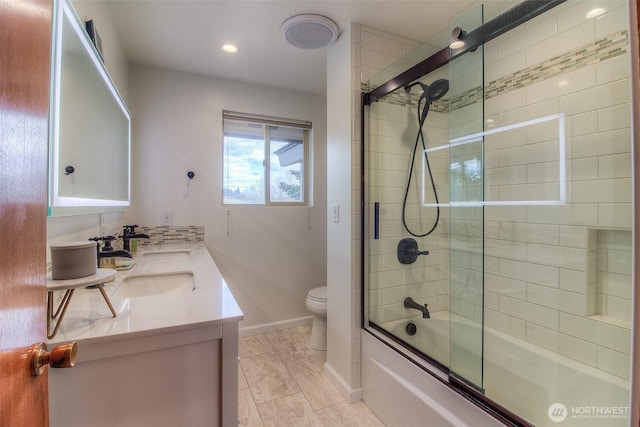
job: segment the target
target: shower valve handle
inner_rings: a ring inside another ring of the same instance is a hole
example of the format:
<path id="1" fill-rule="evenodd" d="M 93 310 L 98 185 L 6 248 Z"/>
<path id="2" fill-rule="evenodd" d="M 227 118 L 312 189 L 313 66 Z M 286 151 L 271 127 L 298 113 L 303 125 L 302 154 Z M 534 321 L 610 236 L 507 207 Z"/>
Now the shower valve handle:
<path id="1" fill-rule="evenodd" d="M 411 238 L 405 238 L 400 241 L 397 248 L 397 255 L 398 259 L 401 264 L 411 264 L 415 262 L 420 255 L 428 255 L 430 251 L 421 251 L 418 249 L 418 245 L 415 239 Z"/>

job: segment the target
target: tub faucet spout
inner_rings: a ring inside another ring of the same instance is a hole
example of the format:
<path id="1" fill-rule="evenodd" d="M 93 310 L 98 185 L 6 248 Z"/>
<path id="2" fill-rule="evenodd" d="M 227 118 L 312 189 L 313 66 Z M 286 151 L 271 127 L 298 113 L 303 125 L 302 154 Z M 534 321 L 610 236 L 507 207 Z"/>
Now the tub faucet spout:
<path id="1" fill-rule="evenodd" d="M 406 297 L 404 301 L 404 307 L 418 310 L 422 312 L 422 317 L 425 318 L 430 318 L 430 314 L 426 304 L 423 306 L 414 301 L 411 297 Z"/>

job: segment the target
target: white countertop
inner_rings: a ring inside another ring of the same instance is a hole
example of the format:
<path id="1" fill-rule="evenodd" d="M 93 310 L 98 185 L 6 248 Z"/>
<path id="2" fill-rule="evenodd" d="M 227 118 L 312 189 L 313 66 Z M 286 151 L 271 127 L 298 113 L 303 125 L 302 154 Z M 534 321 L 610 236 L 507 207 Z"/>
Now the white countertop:
<path id="1" fill-rule="evenodd" d="M 134 257 L 137 264 L 128 270 L 118 271 L 115 280 L 110 283 L 105 283 L 104 287 L 117 313 L 117 317 L 113 317 L 99 291 L 95 289 L 78 289 L 74 294 L 57 335 L 49 343 L 54 344 L 71 341 L 78 341 L 96 343 L 120 339 L 126 339 L 197 328 L 208 327 L 242 320 L 243 314 L 215 263 L 203 243 L 178 243 L 159 246 L 139 246 L 138 252 Z M 170 273 L 173 272 L 193 272 L 195 290 L 174 294 L 121 298 L 118 293 L 118 288 L 126 278 L 147 274 Z"/>

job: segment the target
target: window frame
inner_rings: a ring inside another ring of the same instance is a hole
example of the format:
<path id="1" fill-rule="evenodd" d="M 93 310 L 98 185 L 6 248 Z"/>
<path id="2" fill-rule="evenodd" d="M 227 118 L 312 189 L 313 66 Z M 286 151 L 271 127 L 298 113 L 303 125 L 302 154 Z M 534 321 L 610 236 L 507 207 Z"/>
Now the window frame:
<path id="1" fill-rule="evenodd" d="M 312 121 L 281 118 L 223 110 L 222 133 L 222 203 L 223 207 L 260 207 L 283 206 L 311 206 L 309 198 L 311 191 L 310 187 L 311 183 L 310 176 L 310 131 L 312 127 Z M 263 160 L 264 192 L 264 203 L 226 203 L 225 198 L 225 182 L 226 160 L 225 154 L 226 144 L 225 124 L 227 120 L 264 125 L 264 155 Z M 286 201 L 280 202 L 271 200 L 271 169 L 270 165 L 271 151 L 271 129 L 277 127 L 285 127 L 303 129 L 303 156 L 300 176 L 302 197 L 302 201 Z"/>

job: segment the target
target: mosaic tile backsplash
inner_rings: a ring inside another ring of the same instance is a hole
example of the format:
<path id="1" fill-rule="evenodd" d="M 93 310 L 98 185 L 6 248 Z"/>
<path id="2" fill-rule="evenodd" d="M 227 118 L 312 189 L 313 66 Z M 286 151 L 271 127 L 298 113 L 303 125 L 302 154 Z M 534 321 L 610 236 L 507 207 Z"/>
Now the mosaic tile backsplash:
<path id="1" fill-rule="evenodd" d="M 137 232 L 149 235 L 150 240 L 142 239 L 137 240 L 139 245 L 157 245 L 157 246 L 169 243 L 188 242 L 204 242 L 204 226 L 141 226 L 136 229 Z"/>

